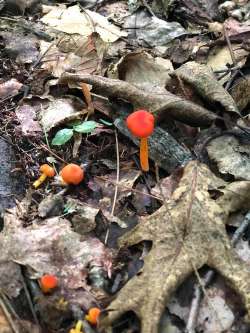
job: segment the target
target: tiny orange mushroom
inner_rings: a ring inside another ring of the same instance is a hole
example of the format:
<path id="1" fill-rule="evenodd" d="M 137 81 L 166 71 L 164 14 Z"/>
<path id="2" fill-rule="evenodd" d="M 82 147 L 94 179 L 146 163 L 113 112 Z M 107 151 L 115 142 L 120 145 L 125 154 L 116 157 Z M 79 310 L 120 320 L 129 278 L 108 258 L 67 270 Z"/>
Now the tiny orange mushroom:
<path id="1" fill-rule="evenodd" d="M 42 164 L 40 168 L 41 175 L 33 184 L 34 187 L 37 188 L 45 181 L 47 177 L 49 177 L 51 178 L 55 176 L 55 172 L 54 168 L 50 166 L 47 164 Z"/>
<path id="2" fill-rule="evenodd" d="M 126 122 L 128 128 L 133 135 L 139 138 L 140 138 L 140 161 L 141 167 L 143 171 L 148 171 L 149 169 L 148 156 L 148 137 L 153 133 L 154 127 L 154 117 L 150 112 L 143 110 L 137 110 L 128 116 Z"/>
<path id="3" fill-rule="evenodd" d="M 86 314 L 85 318 L 89 323 L 93 325 L 97 325 L 98 323 L 101 312 L 101 310 L 99 308 L 95 307 L 91 308 L 90 308 L 87 315 Z"/>
<path id="4" fill-rule="evenodd" d="M 60 174 L 63 180 L 66 184 L 70 184 L 77 185 L 84 179 L 84 170 L 78 165 L 72 163 L 67 165 L 61 170 Z"/>
<path id="5" fill-rule="evenodd" d="M 40 284 L 41 290 L 42 288 L 43 293 L 49 293 L 58 286 L 58 278 L 54 275 L 53 275 L 46 274 L 42 276 L 39 282 Z"/>

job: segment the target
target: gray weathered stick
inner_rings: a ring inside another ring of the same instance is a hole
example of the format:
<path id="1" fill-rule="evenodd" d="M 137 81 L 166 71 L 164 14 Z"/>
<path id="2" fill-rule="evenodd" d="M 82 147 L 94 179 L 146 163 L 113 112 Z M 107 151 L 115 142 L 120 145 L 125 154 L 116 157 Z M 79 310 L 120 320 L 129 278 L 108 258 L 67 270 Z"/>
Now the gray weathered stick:
<path id="1" fill-rule="evenodd" d="M 133 104 L 134 108 L 144 108 L 155 114 L 156 118 L 161 118 L 163 122 L 169 117 L 183 122 L 192 126 L 209 126 L 214 120 L 218 118 L 214 113 L 198 105 L 177 96 L 167 91 L 161 94 L 152 93 L 152 94 L 144 91 L 129 83 L 124 81 L 111 79 L 100 76 L 92 75 L 83 75 L 64 73 L 60 79 L 60 83 L 79 82 L 84 82 L 93 85 L 93 87 L 103 95 L 116 98 L 121 98 L 128 101 Z"/>

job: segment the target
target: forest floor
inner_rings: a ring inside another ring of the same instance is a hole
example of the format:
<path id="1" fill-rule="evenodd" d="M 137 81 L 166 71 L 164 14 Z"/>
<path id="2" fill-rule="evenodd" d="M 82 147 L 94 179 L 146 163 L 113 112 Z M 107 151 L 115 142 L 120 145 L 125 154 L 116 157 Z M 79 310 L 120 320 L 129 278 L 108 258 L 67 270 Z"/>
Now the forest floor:
<path id="1" fill-rule="evenodd" d="M 0 6 L 0 332 L 89 333 L 100 332 L 131 333 L 211 333 L 250 332 L 250 117 L 250 3 L 246 1 L 187 0 L 71 1 L 2 0 Z M 143 110 L 137 125 L 126 118 L 137 110 Z M 145 166 L 146 150 L 141 147 L 148 141 L 149 167 Z M 148 134 L 141 134 L 148 122 L 155 125 Z M 75 173 L 68 174 L 70 164 L 76 165 Z M 51 174 L 33 183 L 47 170 Z"/>

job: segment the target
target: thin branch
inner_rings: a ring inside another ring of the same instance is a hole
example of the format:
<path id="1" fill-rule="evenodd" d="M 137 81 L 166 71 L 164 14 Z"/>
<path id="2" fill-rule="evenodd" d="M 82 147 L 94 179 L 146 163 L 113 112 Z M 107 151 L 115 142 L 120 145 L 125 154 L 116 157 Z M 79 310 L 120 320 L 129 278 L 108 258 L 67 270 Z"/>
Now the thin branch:
<path id="1" fill-rule="evenodd" d="M 4 314 L 10 325 L 14 333 L 21 333 L 21 332 L 16 324 L 12 318 L 12 317 L 5 303 L 6 301 L 5 296 L 4 298 L 2 292 L 0 292 L 0 305 Z"/>
<path id="2" fill-rule="evenodd" d="M 113 202 L 111 212 L 111 217 L 114 216 L 115 207 L 117 199 L 118 189 L 118 185 L 120 177 L 120 168 L 119 151 L 119 145 L 117 131 L 116 129 L 114 130 L 116 145 L 116 155 L 117 165 L 116 182 L 114 195 Z M 107 244 L 109 233 L 109 226 L 108 228 L 105 239 L 105 244 Z"/>

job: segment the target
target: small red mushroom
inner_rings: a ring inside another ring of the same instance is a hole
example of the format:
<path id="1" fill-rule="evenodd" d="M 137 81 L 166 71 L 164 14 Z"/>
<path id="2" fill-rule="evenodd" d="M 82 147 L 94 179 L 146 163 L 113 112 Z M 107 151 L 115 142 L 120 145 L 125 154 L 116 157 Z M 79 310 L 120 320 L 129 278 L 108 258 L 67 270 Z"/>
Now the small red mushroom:
<path id="1" fill-rule="evenodd" d="M 39 282 L 40 284 L 41 290 L 42 288 L 43 293 L 49 293 L 58 286 L 58 280 L 56 276 L 54 275 L 52 275 L 46 274 L 42 276 Z"/>
<path id="2" fill-rule="evenodd" d="M 40 168 L 41 175 L 33 184 L 34 187 L 37 188 L 45 181 L 47 177 L 53 177 L 55 176 L 55 172 L 54 168 L 50 166 L 47 164 L 42 164 Z"/>
<path id="3" fill-rule="evenodd" d="M 143 110 L 137 110 L 128 116 L 126 122 L 128 128 L 133 135 L 139 138 L 140 138 L 140 161 L 141 167 L 143 171 L 148 171 L 149 169 L 148 156 L 148 137 L 153 133 L 154 127 L 154 117 L 150 112 Z"/>
<path id="4" fill-rule="evenodd" d="M 90 308 L 87 315 L 85 317 L 86 320 L 93 325 L 97 325 L 97 323 L 98 323 L 101 312 L 101 310 L 99 308 L 95 307 L 91 308 Z"/>
<path id="5" fill-rule="evenodd" d="M 61 170 L 60 174 L 63 180 L 66 184 L 70 184 L 77 185 L 84 179 L 84 172 L 82 168 L 78 165 L 72 163 L 67 165 Z"/>

